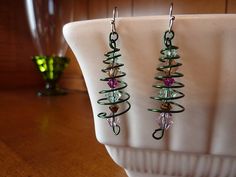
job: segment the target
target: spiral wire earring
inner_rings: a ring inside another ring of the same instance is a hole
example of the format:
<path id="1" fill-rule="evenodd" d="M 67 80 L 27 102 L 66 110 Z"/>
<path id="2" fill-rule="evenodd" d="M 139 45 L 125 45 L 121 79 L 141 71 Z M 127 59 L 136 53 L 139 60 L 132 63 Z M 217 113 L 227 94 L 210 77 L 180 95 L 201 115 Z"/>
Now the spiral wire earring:
<path id="1" fill-rule="evenodd" d="M 172 15 L 173 9 L 173 2 L 170 7 L 169 18 L 169 28 L 164 34 L 164 40 L 165 48 L 160 51 L 161 55 L 159 60 L 162 64 L 157 69 L 160 73 L 154 79 L 158 80 L 158 84 L 152 86 L 159 90 L 158 95 L 150 98 L 159 102 L 161 108 L 155 109 L 147 109 L 150 111 L 155 112 L 159 112 L 160 114 L 158 118 L 158 123 L 160 127 L 154 131 L 152 135 L 154 139 L 160 140 L 164 136 L 164 132 L 173 124 L 173 120 L 172 113 L 179 113 L 184 111 L 186 109 L 182 106 L 174 101 L 181 98 L 185 95 L 176 89 L 184 87 L 184 84 L 176 81 L 176 78 L 183 77 L 183 73 L 177 72 L 179 66 L 183 65 L 175 60 L 181 59 L 177 52 L 178 47 L 172 45 L 172 41 L 175 35 L 174 31 L 172 29 L 173 23 L 176 18 Z"/>
<path id="2" fill-rule="evenodd" d="M 106 68 L 101 70 L 103 73 L 107 74 L 107 77 L 99 80 L 107 82 L 109 89 L 103 90 L 98 93 L 105 95 L 103 96 L 105 97 L 100 99 L 96 102 L 101 105 L 107 105 L 110 113 L 102 112 L 98 114 L 98 117 L 103 119 L 107 119 L 108 123 L 112 129 L 115 135 L 119 135 L 121 127 L 117 124 L 119 123 L 118 116 L 119 116 L 125 113 L 129 110 L 131 106 L 129 102 L 126 100 L 129 100 L 130 96 L 130 95 L 123 90 L 127 87 L 127 83 L 121 80 L 122 77 L 126 76 L 126 73 L 120 70 L 120 68 L 125 65 L 123 64 L 118 62 L 118 60 L 121 56 L 122 55 L 118 52 L 121 50 L 117 47 L 117 41 L 119 37 L 119 36 L 116 30 L 116 18 L 118 15 L 117 7 L 116 6 L 113 10 L 113 18 L 111 21 L 111 31 L 109 35 L 109 46 L 112 50 L 103 55 L 106 57 L 103 61 L 104 64 L 106 64 Z M 124 104 L 126 104 L 123 109 L 120 108 L 122 104 L 122 108 Z"/>

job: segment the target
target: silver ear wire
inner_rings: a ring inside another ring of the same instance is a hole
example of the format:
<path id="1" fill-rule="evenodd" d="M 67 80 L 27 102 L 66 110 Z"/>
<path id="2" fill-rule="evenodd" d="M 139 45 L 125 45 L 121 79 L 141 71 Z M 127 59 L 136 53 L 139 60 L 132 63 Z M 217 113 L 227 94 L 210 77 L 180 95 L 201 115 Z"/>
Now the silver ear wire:
<path id="1" fill-rule="evenodd" d="M 113 17 L 111 21 L 111 28 L 112 32 L 116 32 L 116 26 L 115 21 L 118 16 L 118 8 L 116 7 L 114 7 L 113 12 Z"/>
<path id="2" fill-rule="evenodd" d="M 169 13 L 169 30 L 168 28 L 169 32 L 172 30 L 173 22 L 175 20 L 175 16 L 173 16 L 173 3 L 171 3 Z"/>

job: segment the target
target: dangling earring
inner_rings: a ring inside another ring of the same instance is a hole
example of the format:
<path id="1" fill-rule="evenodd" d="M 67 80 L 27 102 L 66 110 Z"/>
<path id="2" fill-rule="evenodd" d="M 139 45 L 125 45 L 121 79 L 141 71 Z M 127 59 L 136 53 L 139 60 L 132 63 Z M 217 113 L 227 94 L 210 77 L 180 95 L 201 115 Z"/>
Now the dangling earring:
<path id="1" fill-rule="evenodd" d="M 130 97 L 130 95 L 123 90 L 127 87 L 127 84 L 123 81 L 120 79 L 126 75 L 127 74 L 119 69 L 125 64 L 118 63 L 118 59 L 122 56 L 119 53 L 120 49 L 118 48 L 117 47 L 117 43 L 116 43 L 119 37 L 119 36 L 116 30 L 116 18 L 118 15 L 117 7 L 116 6 L 113 10 L 113 18 L 111 21 L 111 31 L 109 35 L 109 46 L 112 50 L 105 54 L 106 59 L 102 61 L 105 65 L 106 63 L 106 68 L 101 70 L 103 71 L 102 72 L 106 73 L 107 77 L 99 80 L 107 82 L 109 89 L 103 90 L 99 92 L 99 93 L 104 95 L 105 97 L 98 100 L 98 104 L 103 105 L 107 105 L 108 107 L 108 111 L 111 113 L 102 112 L 98 114 L 98 117 L 103 119 L 107 119 L 108 123 L 112 129 L 115 135 L 118 135 L 120 132 L 120 127 L 118 124 L 118 116 L 119 116 L 125 113 L 129 110 L 131 106 L 129 102 L 127 101 Z M 121 106 L 125 108 L 122 108 L 118 105 L 123 105 Z"/>
<path id="2" fill-rule="evenodd" d="M 161 50 L 161 56 L 159 60 L 162 64 L 157 69 L 161 74 L 154 78 L 160 82 L 152 87 L 159 89 L 158 95 L 150 98 L 158 101 L 161 106 L 157 109 L 147 109 L 150 111 L 155 112 L 159 112 L 158 123 L 160 127 L 154 131 L 152 135 L 154 139 L 158 140 L 162 138 L 166 129 L 168 129 L 173 122 L 172 113 L 178 113 L 182 112 L 186 109 L 183 106 L 173 101 L 175 100 L 184 97 L 184 94 L 176 89 L 184 87 L 182 83 L 176 81 L 176 78 L 183 77 L 182 73 L 177 72 L 179 66 L 183 65 L 177 61 L 181 57 L 177 53 L 178 47 L 172 45 L 172 41 L 175 35 L 174 31 L 172 29 L 173 23 L 176 18 L 172 15 L 173 7 L 173 2 L 170 7 L 169 18 L 169 28 L 164 34 L 164 40 L 165 48 Z"/>

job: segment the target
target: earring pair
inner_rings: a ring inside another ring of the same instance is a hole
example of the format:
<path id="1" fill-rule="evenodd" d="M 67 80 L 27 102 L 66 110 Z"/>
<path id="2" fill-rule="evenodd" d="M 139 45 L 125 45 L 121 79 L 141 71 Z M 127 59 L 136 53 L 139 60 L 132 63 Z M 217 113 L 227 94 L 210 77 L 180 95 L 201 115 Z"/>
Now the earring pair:
<path id="1" fill-rule="evenodd" d="M 152 137 L 157 140 L 161 139 L 164 135 L 165 130 L 167 130 L 173 122 L 172 114 L 182 112 L 184 111 L 184 107 L 181 105 L 175 102 L 175 100 L 184 97 L 183 93 L 176 89 L 184 87 L 184 85 L 176 80 L 178 77 L 183 77 L 183 73 L 177 72 L 179 66 L 183 65 L 176 61 L 181 58 L 177 53 L 178 47 L 171 44 L 175 34 L 172 28 L 175 18 L 172 14 L 173 10 L 173 2 L 170 7 L 169 18 L 169 28 L 164 34 L 164 40 L 165 48 L 160 51 L 161 55 L 159 59 L 162 65 L 157 68 L 160 74 L 155 77 L 159 84 L 153 85 L 154 88 L 158 89 L 158 95 L 150 98 L 158 102 L 160 108 L 154 109 L 147 109 L 150 111 L 159 113 L 158 119 L 158 123 L 160 127 L 153 132 Z M 99 80 L 107 82 L 109 88 L 105 90 L 100 91 L 99 93 L 104 95 L 105 97 L 98 100 L 98 104 L 107 105 L 110 113 L 102 112 L 98 114 L 99 118 L 107 119 L 108 123 L 112 128 L 115 135 L 118 135 L 120 132 L 120 127 L 118 124 L 118 116 L 119 116 L 127 112 L 131 107 L 129 101 L 130 95 L 123 90 L 127 87 L 127 83 L 120 79 L 127 75 L 120 68 L 124 66 L 124 64 L 118 62 L 120 56 L 122 55 L 118 52 L 121 50 L 117 47 L 117 41 L 119 37 L 116 28 L 115 20 L 118 15 L 117 8 L 116 6 L 113 11 L 113 18 L 111 21 L 111 31 L 109 35 L 109 46 L 112 50 L 105 54 L 106 59 L 102 61 L 107 67 L 101 71 L 107 74 L 107 77 Z M 119 104 L 122 104 L 123 109 L 121 110 Z"/>

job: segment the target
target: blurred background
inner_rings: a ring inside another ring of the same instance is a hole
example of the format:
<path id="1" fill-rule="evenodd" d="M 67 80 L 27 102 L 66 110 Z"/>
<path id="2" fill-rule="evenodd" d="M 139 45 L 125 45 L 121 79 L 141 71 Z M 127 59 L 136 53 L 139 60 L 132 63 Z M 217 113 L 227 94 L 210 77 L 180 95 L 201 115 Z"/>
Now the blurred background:
<path id="1" fill-rule="evenodd" d="M 73 54 L 69 48 L 65 55 L 70 58 L 70 62 L 68 66 L 65 70 L 60 81 L 60 86 L 73 90 L 80 90 L 61 97 L 37 97 L 35 92 L 45 84 L 41 75 L 37 70 L 32 60 L 32 56 L 38 55 L 28 22 L 25 6 L 25 0 L 0 0 L 0 108 L 0 177 L 92 177 L 125 177 L 127 176 L 123 170 L 113 163 L 111 159 L 106 152 L 104 147 L 98 143 L 95 137 L 92 111 L 89 99 L 86 92 L 86 88 L 80 68 Z M 111 17 L 114 5 L 119 7 L 119 17 L 132 16 L 167 15 L 169 10 L 170 3 L 174 2 L 174 14 L 215 14 L 236 13 L 236 0 L 175 0 L 171 1 L 167 0 L 74 0 L 74 21 Z M 64 2 L 69 2 L 73 0 L 64 0 Z M 63 0 L 56 0 L 53 2 L 59 2 Z"/>
<path id="2" fill-rule="evenodd" d="M 0 67 L 0 88 L 5 89 L 25 87 L 38 87 L 44 83 L 41 76 L 35 68 L 31 60 L 31 56 L 36 55 L 37 53 L 33 43 L 28 24 L 26 12 L 24 4 L 24 0 L 1 0 L 0 3 L 0 60 L 1 58 Z M 137 16 L 154 15 L 167 14 L 168 12 L 169 5 L 171 1 L 163 0 L 77 0 L 75 3 L 75 20 L 86 20 L 91 19 L 111 17 L 113 6 L 119 6 L 119 17 L 128 16 Z M 206 14 L 213 13 L 211 14 L 236 13 L 236 0 L 173 0 L 174 4 L 174 14 Z M 66 54 L 71 60 L 70 64 L 66 69 L 60 82 L 64 87 L 73 89 L 86 90 L 81 72 L 77 63 L 70 49 L 69 49 Z"/>

